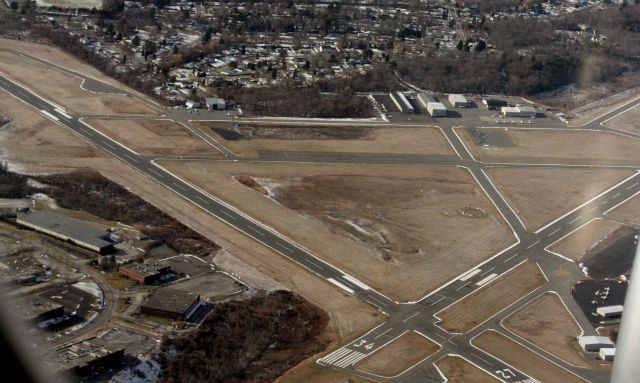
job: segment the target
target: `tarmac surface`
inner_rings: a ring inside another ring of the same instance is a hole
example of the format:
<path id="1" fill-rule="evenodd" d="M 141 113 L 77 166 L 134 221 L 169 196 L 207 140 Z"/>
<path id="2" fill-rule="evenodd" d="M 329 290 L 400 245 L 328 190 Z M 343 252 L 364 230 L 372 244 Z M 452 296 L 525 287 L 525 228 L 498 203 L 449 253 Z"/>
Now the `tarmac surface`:
<path id="1" fill-rule="evenodd" d="M 500 320 L 516 311 L 542 291 L 556 291 L 587 335 L 596 333 L 592 323 L 571 297 L 571 285 L 585 276 L 565 259 L 546 251 L 547 247 L 591 220 L 598 217 L 640 191 L 640 176 L 634 175 L 535 232 L 528 232 L 511 208 L 483 172 L 483 167 L 496 165 L 476 161 L 455 133 L 453 127 L 476 126 L 464 118 L 433 119 L 427 115 L 402 116 L 402 124 L 422 126 L 426 124 L 439 126 L 455 151 L 456 156 L 439 156 L 296 152 L 259 152 L 259 161 L 444 164 L 467 167 L 511 227 L 519 240 L 517 244 L 505 250 L 417 302 L 395 302 L 356 279 L 306 251 L 292 239 L 287 238 L 231 206 L 172 174 L 156 164 L 153 159 L 143 156 L 102 134 L 82 121 L 90 116 L 69 114 L 63 109 L 0 74 L 0 88 L 29 105 L 54 122 L 65 127 L 96 147 L 125 163 L 143 175 L 150 178 L 224 222 L 303 267 L 337 287 L 376 307 L 389 317 L 386 322 L 319 359 L 317 363 L 376 381 L 413 382 L 440 382 L 445 380 L 433 363 L 444 355 L 453 354 L 461 356 L 500 380 L 507 382 L 533 383 L 537 381 L 516 368 L 476 348 L 470 343 L 471 339 L 490 327 L 506 335 L 511 335 L 498 324 Z M 465 334 L 448 333 L 437 325 L 436 313 L 452 303 L 481 288 L 527 259 L 537 262 L 549 280 L 546 284 Z M 387 378 L 354 369 L 355 364 L 407 330 L 416 330 L 441 344 L 440 350 L 396 377 Z M 242 161 L 248 159 L 238 156 L 200 129 L 192 125 L 191 121 L 208 119 L 233 120 L 233 116 L 218 112 L 195 115 L 181 109 L 163 109 L 153 105 L 163 113 L 162 118 L 178 121 L 226 156 L 224 160 Z M 601 369 L 587 369 L 575 367 L 528 342 L 524 346 L 589 382 L 608 382 L 608 372 Z M 616 131 L 601 125 L 607 119 L 640 104 L 640 98 L 577 128 L 610 131 Z M 75 76 L 83 77 L 91 89 L 106 92 L 128 93 L 72 71 Z M 381 125 L 398 124 L 394 122 L 349 121 L 349 124 Z M 580 163 L 564 163 L 544 166 L 557 167 L 592 166 Z M 497 164 L 506 167 L 541 166 L 541 164 Z M 285 121 L 315 124 L 319 122 L 292 118 Z M 101 323 L 113 308 L 108 306 L 100 317 Z M 137 95 L 128 94 L 150 105 L 154 104 Z M 114 119 L 141 118 L 141 116 L 118 116 Z M 41 62 L 67 72 L 72 72 L 45 61 Z M 628 137 L 640 138 L 635 134 L 623 133 Z M 91 116 L 91 118 L 112 118 L 112 116 Z M 562 124 L 563 129 L 573 128 Z M 601 164 L 614 167 L 618 164 Z M 566 272 L 556 273 L 560 268 Z M 549 119 L 548 124 L 557 124 Z"/>

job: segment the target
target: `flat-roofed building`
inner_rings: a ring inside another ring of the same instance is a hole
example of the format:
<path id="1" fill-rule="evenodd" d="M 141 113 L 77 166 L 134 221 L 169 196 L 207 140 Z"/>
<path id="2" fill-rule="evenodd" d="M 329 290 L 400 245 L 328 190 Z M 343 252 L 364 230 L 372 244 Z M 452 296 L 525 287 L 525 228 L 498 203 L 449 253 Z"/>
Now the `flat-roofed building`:
<path id="1" fill-rule="evenodd" d="M 439 102 L 429 102 L 427 105 L 427 110 L 429 114 L 433 117 L 446 117 L 448 114 L 447 107 L 446 109 L 445 105 Z"/>
<path id="2" fill-rule="evenodd" d="M 104 239 L 108 236 L 108 232 L 94 227 L 87 223 L 70 217 L 47 210 L 40 211 L 32 211 L 28 213 L 18 213 L 16 220 L 18 224 L 74 244 L 101 254 L 105 254 L 113 251 L 113 244 Z"/>
<path id="3" fill-rule="evenodd" d="M 611 306 L 606 306 L 598 307 L 596 310 L 597 314 L 605 318 L 610 318 L 617 317 L 621 316 L 623 311 L 624 307 L 623 305 L 615 305 Z"/>
<path id="4" fill-rule="evenodd" d="M 463 95 L 457 94 L 449 94 L 448 99 L 449 103 L 454 107 L 459 108 L 465 108 L 469 107 L 469 103 L 467 99 Z"/>
<path id="5" fill-rule="evenodd" d="M 616 348 L 601 348 L 599 352 L 599 357 L 601 360 L 608 361 L 613 361 L 615 357 L 616 352 Z"/>
<path id="6" fill-rule="evenodd" d="M 598 351 L 603 348 L 614 348 L 615 346 L 613 342 L 608 337 L 602 336 L 582 336 L 578 338 L 578 342 L 581 347 L 584 351 Z"/>
<path id="7" fill-rule="evenodd" d="M 403 113 L 414 113 L 415 111 L 413 105 L 412 105 L 404 94 L 396 91 L 391 93 L 390 96 L 397 108 Z"/>
<path id="8" fill-rule="evenodd" d="M 95 374 L 105 369 L 116 368 L 122 365 L 125 356 L 124 349 L 96 337 L 69 345 L 59 349 L 45 358 L 45 364 L 49 366 L 53 371 L 71 373 L 79 377 L 87 377 Z"/>
<path id="9" fill-rule="evenodd" d="M 209 97 L 204 100 L 209 111 L 218 110 L 225 110 L 226 108 L 226 104 L 225 100 L 219 97 Z"/>
<path id="10" fill-rule="evenodd" d="M 502 107 L 506 107 L 508 106 L 508 102 L 507 101 L 493 98 L 484 98 L 483 97 L 482 102 L 488 110 L 501 110 Z"/>
<path id="11" fill-rule="evenodd" d="M 515 107 L 502 107 L 501 112 L 504 117 L 514 117 L 529 118 L 533 118 L 537 116 L 537 111 L 535 108 L 528 106 L 517 106 Z"/>
<path id="12" fill-rule="evenodd" d="M 11 313 L 16 319 L 29 321 L 35 324 L 52 319 L 63 317 L 65 313 L 63 305 L 57 303 L 39 295 L 33 295 L 20 298 L 12 302 L 11 303 Z"/>
<path id="13" fill-rule="evenodd" d="M 170 288 L 157 288 L 151 295 L 144 304 L 141 305 L 141 314 L 150 315 L 174 319 L 187 320 L 196 310 L 200 302 L 200 295 L 193 293 Z"/>
<path id="14" fill-rule="evenodd" d="M 427 107 L 428 103 L 433 102 L 438 102 L 438 101 L 433 95 L 428 93 L 422 92 L 417 95 L 417 99 L 419 103 L 423 108 L 427 109 Z"/>
<path id="15" fill-rule="evenodd" d="M 118 267 L 118 273 L 140 284 L 153 284 L 161 280 L 165 276 L 171 273 L 171 266 L 165 262 L 147 262 L 145 263 L 132 263 Z"/>

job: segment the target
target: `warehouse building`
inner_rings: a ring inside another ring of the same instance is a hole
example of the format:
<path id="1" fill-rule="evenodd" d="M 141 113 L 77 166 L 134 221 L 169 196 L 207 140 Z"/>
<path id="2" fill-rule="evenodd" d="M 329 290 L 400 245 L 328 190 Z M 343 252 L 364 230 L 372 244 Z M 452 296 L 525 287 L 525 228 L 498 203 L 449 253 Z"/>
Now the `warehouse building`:
<path id="1" fill-rule="evenodd" d="M 59 304 L 39 295 L 33 295 L 20 298 L 12 302 L 11 307 L 11 312 L 17 319 L 31 322 L 35 324 L 54 319 L 63 317 L 65 314 L 63 305 Z"/>
<path id="2" fill-rule="evenodd" d="M 217 97 L 210 97 L 205 99 L 206 106 L 209 111 L 218 110 L 225 110 L 226 108 L 226 103 L 224 99 Z"/>
<path id="3" fill-rule="evenodd" d="M 444 104 L 443 104 L 439 102 L 429 102 L 427 105 L 427 110 L 429 114 L 433 117 L 446 117 L 448 114 L 448 112 Z"/>
<path id="4" fill-rule="evenodd" d="M 118 273 L 140 284 L 153 284 L 160 281 L 166 277 L 173 276 L 171 266 L 165 262 L 150 262 L 146 263 L 133 263 L 121 266 L 118 267 Z"/>
<path id="5" fill-rule="evenodd" d="M 390 93 L 390 96 L 397 108 L 403 113 L 413 113 L 415 112 L 414 108 L 407 98 L 403 93 L 395 91 L 397 92 L 394 92 Z"/>
<path id="6" fill-rule="evenodd" d="M 506 107 L 509 106 L 508 102 L 504 100 L 488 98 L 484 98 L 483 97 L 482 102 L 488 110 L 501 110 L 502 107 Z"/>
<path id="7" fill-rule="evenodd" d="M 428 103 L 437 102 L 439 101 L 432 95 L 428 93 L 422 92 L 417 95 L 417 99 L 419 103 L 422 107 L 426 109 L 428 104 Z"/>
<path id="8" fill-rule="evenodd" d="M 32 211 L 28 213 L 18 213 L 16 220 L 18 224 L 35 230 L 101 254 L 106 254 L 113 251 L 113 244 L 104 239 L 110 234 L 105 230 L 99 229 L 79 220 L 47 210 L 42 211 Z"/>
<path id="9" fill-rule="evenodd" d="M 582 336 L 578 338 L 578 342 L 581 347 L 584 351 L 598 351 L 603 348 L 615 348 L 614 343 L 608 337 L 602 336 Z"/>
<path id="10" fill-rule="evenodd" d="M 601 360 L 608 361 L 613 361 L 615 357 L 616 352 L 616 348 L 601 348 L 599 352 L 599 357 Z"/>
<path id="11" fill-rule="evenodd" d="M 449 94 L 448 99 L 449 103 L 454 107 L 457 108 L 465 108 L 469 107 L 469 103 L 467 99 L 463 96 L 459 94 Z"/>
<path id="12" fill-rule="evenodd" d="M 200 300 L 200 295 L 180 290 L 168 288 L 160 288 L 155 290 L 147 300 L 141 307 L 141 314 L 156 316 L 172 319 L 187 320 L 196 311 L 199 306 Z"/>
<path id="13" fill-rule="evenodd" d="M 538 112 L 535 108 L 528 106 L 518 106 L 514 107 L 502 107 L 501 112 L 504 117 L 512 117 L 531 118 L 535 118 Z"/>
<path id="14" fill-rule="evenodd" d="M 124 349 L 96 337 L 94 337 L 59 349 L 44 361 L 53 370 L 60 372 L 64 372 L 71 373 L 79 377 L 88 377 L 101 372 L 107 369 L 113 369 L 117 368 L 123 364 L 125 359 Z"/>
<path id="15" fill-rule="evenodd" d="M 605 318 L 611 318 L 620 317 L 622 314 L 624 307 L 623 305 L 615 305 L 613 306 L 608 306 L 598 307 L 596 310 L 597 314 Z"/>

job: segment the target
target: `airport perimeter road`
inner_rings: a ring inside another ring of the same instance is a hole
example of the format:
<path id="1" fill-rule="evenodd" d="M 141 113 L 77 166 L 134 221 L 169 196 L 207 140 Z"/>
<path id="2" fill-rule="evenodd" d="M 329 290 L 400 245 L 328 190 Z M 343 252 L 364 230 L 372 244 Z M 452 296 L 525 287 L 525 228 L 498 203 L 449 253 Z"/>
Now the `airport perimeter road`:
<path id="1" fill-rule="evenodd" d="M 343 290 L 360 298 L 386 313 L 392 312 L 397 304 L 384 296 L 372 290 L 364 283 L 319 259 L 303 249 L 292 241 L 266 227 L 230 206 L 171 174 L 142 156 L 84 124 L 77 118 L 65 112 L 3 76 L 0 76 L 0 88 L 8 92 L 28 104 L 53 121 L 71 130 L 92 144 L 124 162 L 139 172 L 163 185 L 224 222 L 302 266 Z"/>

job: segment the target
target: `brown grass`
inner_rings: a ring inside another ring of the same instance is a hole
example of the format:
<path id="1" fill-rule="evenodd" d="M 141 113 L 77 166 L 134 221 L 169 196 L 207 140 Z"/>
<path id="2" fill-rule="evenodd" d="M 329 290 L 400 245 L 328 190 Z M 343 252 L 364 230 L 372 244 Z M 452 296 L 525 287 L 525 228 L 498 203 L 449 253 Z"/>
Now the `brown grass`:
<path id="1" fill-rule="evenodd" d="M 198 161 L 161 161 L 162 165 L 213 194 L 300 243 L 316 255 L 359 278 L 371 286 L 401 301 L 414 300 L 422 297 L 435 288 L 506 247 L 513 242 L 511 233 L 499 214 L 466 170 L 447 166 L 261 163 L 241 162 L 217 163 Z M 262 183 L 273 190 L 276 202 L 234 180 L 236 174 L 250 175 L 261 182 L 271 181 L 274 185 Z M 485 218 L 469 218 L 458 215 L 457 210 L 466 206 L 478 207 L 488 212 Z M 358 225 L 363 230 L 358 230 L 347 222 Z"/>
<path id="2" fill-rule="evenodd" d="M 258 192 L 265 195 L 269 193 L 268 192 L 267 189 L 263 187 L 260 183 L 253 179 L 252 177 L 244 175 L 239 175 L 234 177 L 237 181 L 248 187 L 249 187 Z"/>
<path id="3" fill-rule="evenodd" d="M 457 129 L 456 131 L 475 158 L 487 162 L 545 163 L 616 164 L 640 164 L 640 153 L 637 149 L 640 141 L 614 133 L 578 130 L 524 129 L 513 128 L 505 130 L 500 129 L 499 132 L 507 134 L 516 146 L 508 147 L 482 146 L 476 145 L 466 129 Z M 484 132 L 490 134 L 499 130 L 493 129 L 479 129 Z"/>
<path id="4" fill-rule="evenodd" d="M 90 119 L 85 122 L 111 138 L 144 155 L 171 156 L 186 156 L 190 155 L 207 156 L 219 156 L 221 153 L 191 132 L 181 124 L 167 120 L 104 120 Z"/>
<path id="5" fill-rule="evenodd" d="M 441 347 L 415 331 L 407 331 L 402 335 L 357 363 L 355 367 L 360 370 L 381 376 L 390 377 L 400 374 L 412 366 L 436 352 Z"/>
<path id="6" fill-rule="evenodd" d="M 445 376 L 448 380 L 448 383 L 495 383 L 500 382 L 486 372 L 475 366 L 459 356 L 447 355 L 436 362 L 435 364 Z"/>
<path id="7" fill-rule="evenodd" d="M 499 190 L 524 223 L 529 230 L 535 230 L 575 208 L 626 178 L 634 174 L 633 170 L 574 168 L 489 168 L 485 171 Z"/>
<path id="8" fill-rule="evenodd" d="M 209 128 L 213 126 L 231 128 L 231 126 L 211 123 L 194 123 L 236 153 L 253 157 L 258 156 L 258 150 L 283 151 L 339 152 L 360 153 L 387 153 L 455 155 L 446 139 L 439 129 L 431 127 L 408 128 L 404 127 L 382 128 L 365 128 L 370 131 L 361 138 L 353 139 L 301 139 L 295 140 L 267 138 L 235 140 L 226 140 Z M 295 125 L 268 125 L 273 126 L 291 127 L 295 128 Z M 342 129 L 352 129 L 345 125 Z M 299 127 L 304 129 L 304 125 Z"/>
<path id="9" fill-rule="evenodd" d="M 38 94 L 62 106 L 69 111 L 74 113 L 95 114 L 136 114 L 159 115 L 158 111 L 128 96 L 112 94 L 96 94 L 80 89 L 81 79 L 27 58 L 10 52 L 0 52 L 0 70 L 6 74 L 13 80 L 25 85 Z"/>
<path id="10" fill-rule="evenodd" d="M 553 293 L 545 293 L 528 304 L 504 320 L 503 323 L 506 328 L 555 356 L 573 365 L 587 368 L 590 367 L 578 350 L 576 336 L 581 335 L 581 329 L 577 324 L 563 304 L 559 296 Z"/>
<path id="11" fill-rule="evenodd" d="M 483 322 L 544 284 L 546 280 L 535 262 L 527 261 L 507 273 L 500 276 L 461 300 L 439 312 L 437 316 L 443 321 L 439 324 L 447 331 L 454 333 L 465 333 Z"/>
<path id="12" fill-rule="evenodd" d="M 636 195 L 622 204 L 607 212 L 607 216 L 628 223 L 635 225 L 640 225 L 640 195 Z"/>
<path id="13" fill-rule="evenodd" d="M 587 381 L 572 374 L 553 363 L 497 332 L 492 330 L 488 330 L 472 340 L 472 344 L 520 370 L 535 379 L 542 382 L 583 383 Z"/>
<path id="14" fill-rule="evenodd" d="M 607 127 L 632 133 L 639 134 L 640 132 L 640 107 L 636 106 L 622 114 L 615 117 L 603 124 Z M 624 108 L 620 111 L 623 111 L 627 108 Z"/>
<path id="15" fill-rule="evenodd" d="M 606 239 L 617 230 L 624 226 L 609 220 L 597 219 L 590 222 L 570 235 L 555 243 L 548 249 L 573 260 L 579 260 L 587 251 Z"/>

